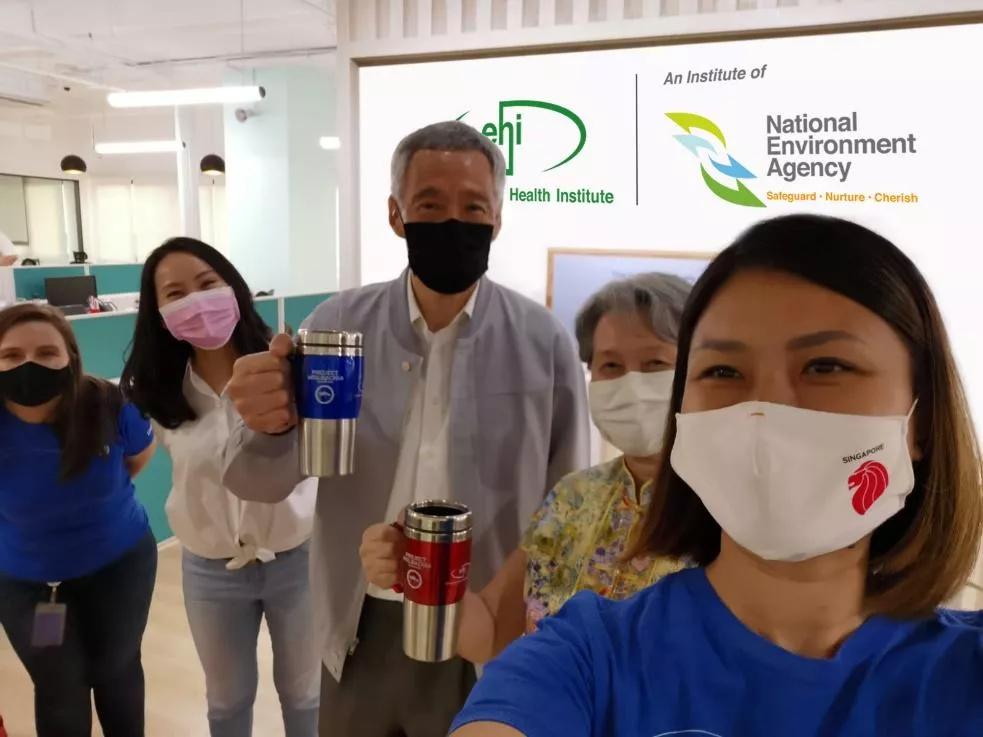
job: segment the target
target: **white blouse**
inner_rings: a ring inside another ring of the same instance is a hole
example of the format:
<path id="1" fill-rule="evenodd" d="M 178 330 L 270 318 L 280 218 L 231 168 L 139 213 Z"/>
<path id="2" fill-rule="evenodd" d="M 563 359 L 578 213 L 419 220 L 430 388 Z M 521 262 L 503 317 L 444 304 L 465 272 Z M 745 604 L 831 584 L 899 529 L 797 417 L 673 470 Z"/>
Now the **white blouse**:
<path id="1" fill-rule="evenodd" d="M 232 403 L 224 393 L 220 396 L 201 378 L 195 374 L 189 362 L 183 388 L 185 397 L 198 416 L 198 420 L 183 423 L 177 430 L 168 430 L 154 423 L 155 433 L 171 458 L 173 467 L 173 485 L 165 507 L 170 526 L 181 543 L 193 554 L 207 559 L 229 559 L 227 569 L 236 570 L 254 561 L 269 562 L 279 553 L 294 549 L 311 537 L 317 490 L 317 479 L 308 479 L 300 483 L 286 500 L 276 504 L 242 501 L 223 486 L 224 454 L 230 432 L 238 417 Z"/>

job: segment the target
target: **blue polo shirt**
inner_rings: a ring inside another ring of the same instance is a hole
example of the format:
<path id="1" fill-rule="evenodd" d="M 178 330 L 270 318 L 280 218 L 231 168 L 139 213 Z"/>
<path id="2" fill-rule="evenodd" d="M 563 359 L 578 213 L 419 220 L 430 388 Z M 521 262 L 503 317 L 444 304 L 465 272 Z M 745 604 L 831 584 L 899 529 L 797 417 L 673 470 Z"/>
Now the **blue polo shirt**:
<path id="1" fill-rule="evenodd" d="M 980 737 L 983 733 L 983 613 L 941 613 L 928 620 L 901 622 L 881 617 L 871 618 L 844 643 L 836 657 L 826 660 L 804 658 L 785 651 L 744 627 L 718 598 L 701 568 L 675 574 L 626 601 L 612 603 L 587 592 L 574 597 L 556 617 L 545 620 L 539 633 L 514 643 L 499 659 L 488 665 L 454 728 L 479 720 L 507 724 L 527 737 L 666 737 L 680 735 L 707 737 Z"/>
<path id="2" fill-rule="evenodd" d="M 59 440 L 50 425 L 24 423 L 0 405 L 0 572 L 10 577 L 30 581 L 64 581 L 89 574 L 117 559 L 134 547 L 148 530 L 147 514 L 134 495 L 135 489 L 124 462 L 126 458 L 138 455 L 153 442 L 151 425 L 133 405 L 125 404 L 119 413 L 117 434 L 107 453 L 93 459 L 83 473 L 65 482 L 59 479 L 61 453 Z"/>

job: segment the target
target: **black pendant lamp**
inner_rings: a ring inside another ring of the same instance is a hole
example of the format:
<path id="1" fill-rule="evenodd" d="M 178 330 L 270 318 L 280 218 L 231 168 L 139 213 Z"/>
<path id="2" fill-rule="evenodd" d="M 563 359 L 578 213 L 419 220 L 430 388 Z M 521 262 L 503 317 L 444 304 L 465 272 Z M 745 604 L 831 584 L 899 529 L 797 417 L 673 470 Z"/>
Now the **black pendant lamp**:
<path id="1" fill-rule="evenodd" d="M 84 160 L 80 157 L 76 155 L 66 155 L 61 161 L 61 170 L 65 173 L 75 175 L 80 175 L 85 174 L 87 170 L 87 166 Z"/>
<path id="2" fill-rule="evenodd" d="M 225 162 L 221 156 L 214 154 L 205 155 L 201 160 L 200 167 L 201 172 L 209 176 L 221 176 L 225 174 Z"/>

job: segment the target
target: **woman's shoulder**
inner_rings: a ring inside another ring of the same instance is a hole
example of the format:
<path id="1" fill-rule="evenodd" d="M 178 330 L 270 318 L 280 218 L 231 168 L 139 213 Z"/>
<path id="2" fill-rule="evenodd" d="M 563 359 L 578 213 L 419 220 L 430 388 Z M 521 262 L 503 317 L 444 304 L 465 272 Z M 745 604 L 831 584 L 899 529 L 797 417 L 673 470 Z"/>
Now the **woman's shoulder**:
<path id="1" fill-rule="evenodd" d="M 603 491 L 607 490 L 613 492 L 620 489 L 625 472 L 624 459 L 620 457 L 613 460 L 571 473 L 560 479 L 549 495 L 555 500 L 569 502 L 574 506 L 579 508 L 587 498 L 596 499 L 603 495 Z"/>
<path id="2" fill-rule="evenodd" d="M 603 652 L 600 661 L 619 664 L 619 668 L 631 670 L 637 668 L 647 657 L 641 652 L 639 643 L 649 643 L 641 647 L 644 651 L 666 633 L 671 631 L 681 636 L 683 630 L 700 620 L 700 612 L 689 595 L 688 586 L 684 579 L 688 575 L 702 575 L 700 571 L 691 570 L 672 574 L 627 598 L 619 600 L 608 599 L 591 590 L 580 591 L 572 596 L 554 613 L 540 621 L 537 628 L 554 647 L 569 650 L 591 651 L 596 656 Z"/>
<path id="3" fill-rule="evenodd" d="M 581 620 L 589 619 L 604 626 L 610 632 L 623 633 L 627 636 L 639 628 L 643 630 L 656 626 L 659 620 L 676 619 L 681 610 L 694 611 L 700 608 L 700 603 L 694 595 L 694 590 L 698 590 L 698 581 L 693 580 L 706 577 L 702 568 L 688 568 L 667 575 L 654 584 L 643 589 L 629 597 L 619 600 L 607 598 L 592 591 L 581 591 L 569 599 L 559 613 Z"/>
<path id="4" fill-rule="evenodd" d="M 120 439 L 132 453 L 141 451 L 149 445 L 154 439 L 153 425 L 149 417 L 147 417 L 137 405 L 124 399 L 121 402 L 117 417 L 117 422 Z"/>
<path id="5" fill-rule="evenodd" d="M 939 625 L 943 627 L 954 627 L 958 629 L 967 629 L 983 634 L 983 610 L 963 610 L 941 609 L 936 613 L 936 619 Z"/>
<path id="6" fill-rule="evenodd" d="M 123 398 L 120 402 L 117 414 L 121 422 L 140 419 L 149 423 L 151 421 L 136 404 Z"/>
<path id="7" fill-rule="evenodd" d="M 565 529 L 576 536 L 580 528 L 588 525 L 609 506 L 610 495 L 619 488 L 616 482 L 619 461 L 597 465 L 565 476 L 550 490 L 528 527 L 525 540 L 526 546 L 532 544 L 533 538 L 547 530 L 549 538 L 554 538 L 559 530 Z"/>
<path id="8" fill-rule="evenodd" d="M 939 609 L 935 616 L 913 631 L 909 639 L 930 654 L 932 658 L 940 657 L 945 660 L 954 659 L 962 661 L 972 660 L 979 678 L 979 684 L 983 689 L 983 611 L 978 610 L 966 611 Z"/>
<path id="9" fill-rule="evenodd" d="M 933 617 L 913 622 L 894 622 L 895 634 L 876 658 L 869 672 L 868 682 L 882 684 L 882 688 L 893 695 L 903 694 L 903 698 L 923 712 L 961 720 L 960 728 L 967 727 L 969 731 L 957 734 L 981 734 L 966 723 L 983 724 L 983 700 L 979 696 L 983 691 L 983 612 L 938 611 Z"/>

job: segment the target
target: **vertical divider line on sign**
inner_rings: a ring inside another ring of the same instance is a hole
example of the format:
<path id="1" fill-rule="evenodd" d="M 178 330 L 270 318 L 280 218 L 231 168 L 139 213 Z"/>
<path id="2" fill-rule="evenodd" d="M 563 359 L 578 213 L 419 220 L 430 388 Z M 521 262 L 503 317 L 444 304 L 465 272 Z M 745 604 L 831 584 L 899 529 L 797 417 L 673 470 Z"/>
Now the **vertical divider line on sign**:
<path id="1" fill-rule="evenodd" d="M 635 128 L 635 205 L 639 206 L 639 109 L 638 86 L 638 73 L 635 73 L 634 78 Z"/>

